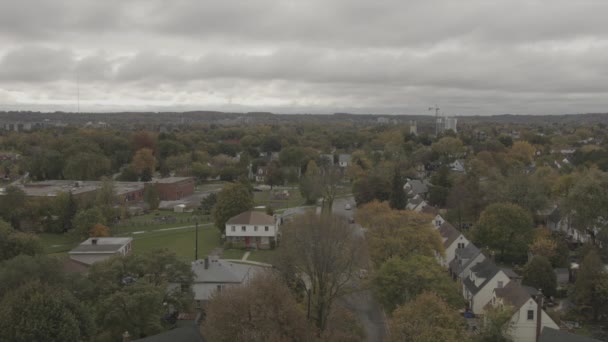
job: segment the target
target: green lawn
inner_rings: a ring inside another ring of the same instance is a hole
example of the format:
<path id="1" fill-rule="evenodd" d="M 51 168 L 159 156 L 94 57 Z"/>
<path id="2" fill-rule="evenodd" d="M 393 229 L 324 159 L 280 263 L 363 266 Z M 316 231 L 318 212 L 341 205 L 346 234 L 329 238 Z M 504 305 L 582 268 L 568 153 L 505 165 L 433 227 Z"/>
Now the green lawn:
<path id="1" fill-rule="evenodd" d="M 243 256 L 245 252 L 244 250 L 240 249 L 226 249 L 228 250 L 224 250 L 222 256 L 223 259 L 236 259 L 240 260 Z"/>
<path id="2" fill-rule="evenodd" d="M 64 253 L 70 250 L 77 245 L 79 241 L 74 235 L 68 234 L 62 234 L 42 233 L 37 235 L 38 236 L 43 246 L 45 253 L 50 254 L 60 253 Z"/>
<path id="3" fill-rule="evenodd" d="M 166 248 L 176 253 L 179 258 L 185 261 L 190 261 L 194 260 L 195 248 L 195 229 L 192 228 L 178 230 L 157 232 L 149 232 L 134 235 L 133 250 L 134 254 L 139 254 L 156 249 Z M 213 249 L 220 246 L 220 233 L 214 226 L 199 228 L 198 245 L 198 258 L 201 259 L 208 255 Z"/>
<path id="4" fill-rule="evenodd" d="M 301 195 L 299 189 L 295 188 L 296 189 L 289 189 L 289 199 L 278 199 L 274 197 L 275 192 L 279 193 L 283 190 L 272 190 L 268 191 L 254 192 L 254 202 L 256 206 L 266 206 L 270 205 L 274 209 L 282 209 L 286 208 L 299 206 L 304 204 L 304 200 Z"/>
<path id="5" fill-rule="evenodd" d="M 247 260 L 252 261 L 267 263 L 273 263 L 275 257 L 278 253 L 279 252 L 275 249 L 276 250 L 263 250 L 251 251 L 250 255 Z"/>

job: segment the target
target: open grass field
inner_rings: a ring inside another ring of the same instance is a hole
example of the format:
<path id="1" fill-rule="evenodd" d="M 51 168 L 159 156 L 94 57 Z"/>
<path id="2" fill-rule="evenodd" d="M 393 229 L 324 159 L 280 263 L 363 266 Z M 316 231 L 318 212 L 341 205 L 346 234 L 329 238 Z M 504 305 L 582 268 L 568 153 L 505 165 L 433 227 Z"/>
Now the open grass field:
<path id="1" fill-rule="evenodd" d="M 139 254 L 156 249 L 166 248 L 176 253 L 181 260 L 188 261 L 193 261 L 195 258 L 195 238 L 196 234 L 194 228 L 190 228 L 178 230 L 150 232 L 134 235 L 133 250 L 134 254 Z M 199 227 L 198 242 L 198 258 L 201 259 L 208 255 L 212 250 L 220 246 L 220 233 L 215 227 L 211 226 Z"/>
<path id="2" fill-rule="evenodd" d="M 178 213 L 166 210 L 159 210 L 143 215 L 135 216 L 125 220 L 114 226 L 111 229 L 113 235 L 119 235 L 141 231 L 146 231 L 167 228 L 187 226 L 195 225 L 196 219 L 201 224 L 210 222 L 210 215 L 197 215 L 194 213 Z"/>

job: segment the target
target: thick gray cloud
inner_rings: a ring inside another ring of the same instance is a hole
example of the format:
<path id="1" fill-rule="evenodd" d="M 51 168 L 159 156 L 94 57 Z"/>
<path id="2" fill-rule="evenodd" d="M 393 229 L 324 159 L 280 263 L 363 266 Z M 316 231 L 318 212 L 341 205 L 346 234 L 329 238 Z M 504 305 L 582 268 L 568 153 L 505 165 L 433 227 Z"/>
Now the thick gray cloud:
<path id="1" fill-rule="evenodd" d="M 608 10 L 608 2 L 591 0 L 569 1 L 511 0 L 429 1 L 365 0 L 249 1 L 75 0 L 21 0 L 0 2 L 0 107 L 25 109 L 74 110 L 76 84 L 80 84 L 81 104 L 87 110 L 213 109 L 228 110 L 269 110 L 279 112 L 334 112 L 423 113 L 430 104 L 438 103 L 449 114 L 553 113 L 605 111 L 608 106 L 608 32 L 603 16 Z"/>

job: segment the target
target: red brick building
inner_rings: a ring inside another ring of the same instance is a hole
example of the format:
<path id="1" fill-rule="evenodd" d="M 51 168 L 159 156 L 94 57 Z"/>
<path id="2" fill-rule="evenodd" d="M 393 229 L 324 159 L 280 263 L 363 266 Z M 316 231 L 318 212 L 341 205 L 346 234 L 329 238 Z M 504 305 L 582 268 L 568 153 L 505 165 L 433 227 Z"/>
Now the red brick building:
<path id="1" fill-rule="evenodd" d="M 147 184 L 154 184 L 158 190 L 160 199 L 164 201 L 171 201 L 178 200 L 190 196 L 194 194 L 195 184 L 195 180 L 191 177 L 167 177 L 169 178 L 158 179 Z"/>

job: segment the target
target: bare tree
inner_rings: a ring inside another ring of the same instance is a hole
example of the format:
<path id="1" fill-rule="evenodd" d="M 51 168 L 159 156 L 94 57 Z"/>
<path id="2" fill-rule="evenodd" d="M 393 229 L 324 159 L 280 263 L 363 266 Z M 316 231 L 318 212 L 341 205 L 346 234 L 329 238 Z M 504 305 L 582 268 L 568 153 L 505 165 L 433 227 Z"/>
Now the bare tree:
<path id="1" fill-rule="evenodd" d="M 282 245 L 276 265 L 291 283 L 298 280 L 305 284 L 308 299 L 307 310 L 309 319 L 313 321 L 319 330 L 324 331 L 327 326 L 328 318 L 335 300 L 354 289 L 356 285 L 354 279 L 361 265 L 366 259 L 364 242 L 362 237 L 356 235 L 353 229 L 344 218 L 330 215 L 315 215 L 310 213 L 305 215 L 297 217 L 291 222 L 285 225 L 282 230 Z"/>

